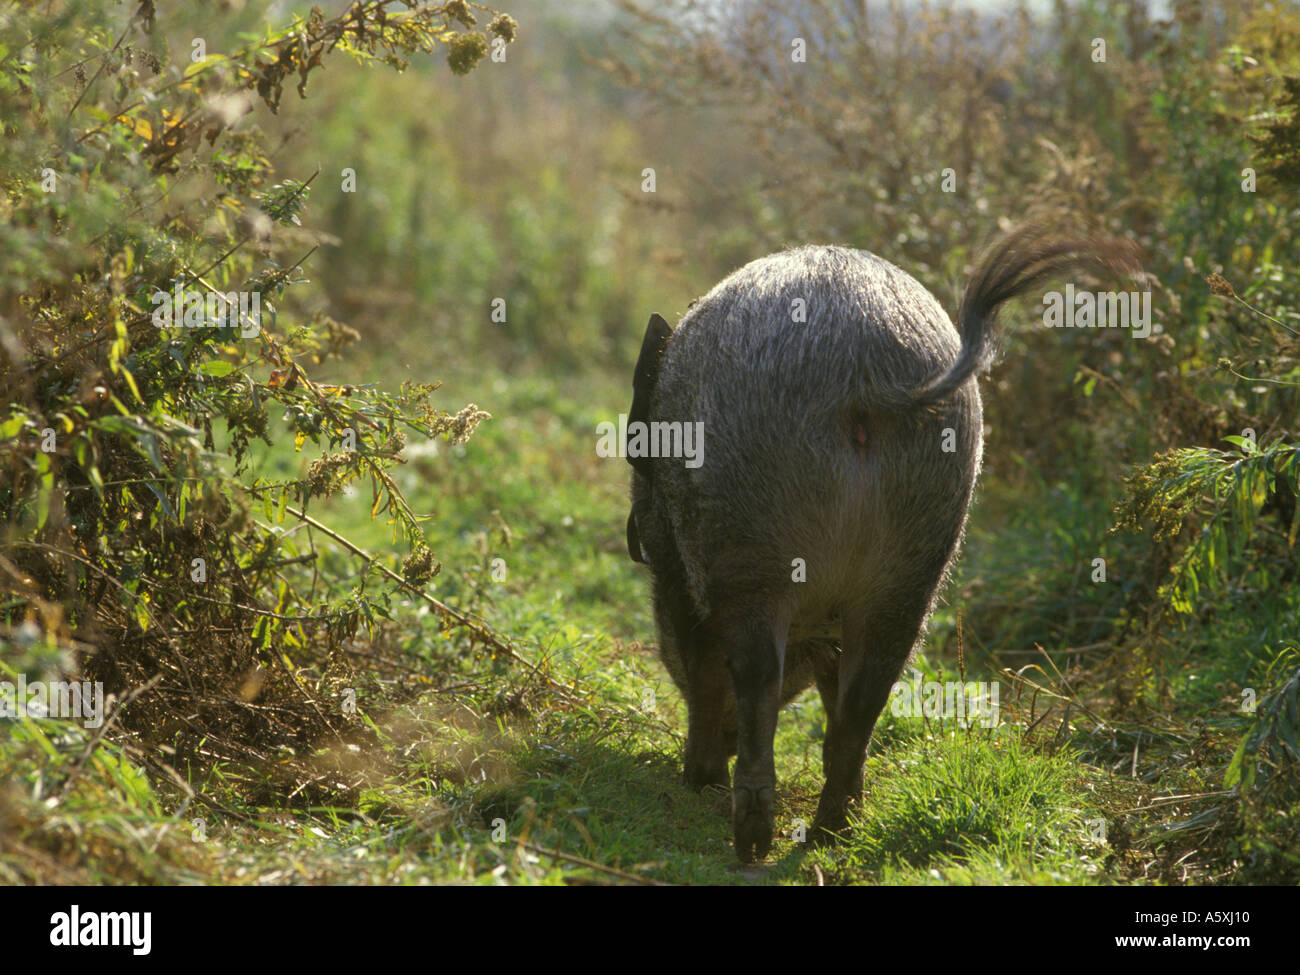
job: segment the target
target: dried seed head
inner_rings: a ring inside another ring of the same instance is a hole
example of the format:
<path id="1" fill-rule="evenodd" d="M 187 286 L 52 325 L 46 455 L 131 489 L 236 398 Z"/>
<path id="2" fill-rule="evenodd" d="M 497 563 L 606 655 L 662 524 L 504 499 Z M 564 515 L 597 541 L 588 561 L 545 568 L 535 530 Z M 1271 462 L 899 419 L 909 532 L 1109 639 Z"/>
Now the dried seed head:
<path id="1" fill-rule="evenodd" d="M 500 38 L 511 44 L 515 38 L 518 26 L 514 18 L 507 14 L 502 13 L 495 16 L 487 28 L 488 33 Z"/>
<path id="2" fill-rule="evenodd" d="M 1212 293 L 1216 295 L 1230 298 L 1236 297 L 1236 293 L 1232 285 L 1221 275 L 1217 273 L 1212 273 L 1206 277 L 1206 281 Z"/>

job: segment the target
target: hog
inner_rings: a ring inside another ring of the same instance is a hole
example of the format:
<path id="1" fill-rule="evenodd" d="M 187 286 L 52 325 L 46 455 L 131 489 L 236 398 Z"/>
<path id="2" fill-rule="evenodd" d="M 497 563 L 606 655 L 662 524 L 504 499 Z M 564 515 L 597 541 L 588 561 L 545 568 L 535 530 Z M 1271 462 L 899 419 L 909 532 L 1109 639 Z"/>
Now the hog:
<path id="1" fill-rule="evenodd" d="M 864 761 L 875 722 L 919 640 L 960 544 L 982 456 L 982 410 L 977 375 L 990 366 L 998 307 L 1066 270 L 1137 271 L 1136 248 L 1123 240 L 1060 236 L 1034 222 L 1001 238 L 979 261 L 964 291 L 955 327 L 936 299 L 908 273 L 869 252 L 834 246 L 803 246 L 755 260 L 734 272 L 693 304 L 675 330 L 657 313 L 649 321 L 635 370 L 624 451 L 633 468 L 627 538 L 630 557 L 649 566 L 661 659 L 688 706 L 683 778 L 690 787 L 730 786 L 735 850 L 743 863 L 766 857 L 772 843 L 775 788 L 773 744 L 780 708 L 815 682 L 828 716 L 821 758 L 825 780 L 809 839 L 818 844 L 844 832 L 851 805 L 861 796 Z"/>

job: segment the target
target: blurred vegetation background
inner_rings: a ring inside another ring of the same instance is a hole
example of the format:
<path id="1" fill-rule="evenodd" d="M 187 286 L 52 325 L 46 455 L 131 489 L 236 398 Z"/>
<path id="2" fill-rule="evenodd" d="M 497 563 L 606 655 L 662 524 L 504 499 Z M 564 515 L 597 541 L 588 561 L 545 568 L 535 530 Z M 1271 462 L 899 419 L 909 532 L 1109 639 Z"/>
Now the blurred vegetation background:
<path id="1" fill-rule="evenodd" d="M 320 749 L 395 749 L 388 726 L 337 708 L 340 690 L 361 688 L 362 714 L 377 716 L 458 681 L 481 717 L 574 712 L 601 726 L 615 719 L 563 695 L 639 703 L 654 671 L 647 592 L 623 550 L 625 466 L 594 457 L 595 425 L 627 409 L 632 365 L 651 311 L 676 321 L 691 300 L 746 261 L 790 245 L 828 242 L 868 249 L 905 268 L 954 310 L 973 259 L 997 233 L 1039 212 L 1068 213 L 1078 228 L 1136 238 L 1153 276 L 1153 331 L 1044 329 L 1032 303 L 1004 315 L 1003 357 L 985 381 L 986 464 L 964 554 L 920 663 L 930 674 L 1016 674 L 1044 692 L 1016 716 L 1027 748 L 1064 749 L 1149 791 L 1098 800 L 1112 831 L 1109 879 L 1292 881 L 1300 877 L 1296 518 L 1300 376 L 1300 9 L 1282 1 L 993 4 L 533 0 L 502 13 L 456 0 L 412 13 L 402 4 L 118 3 L 47 2 L 0 7 L 0 180 L 0 376 L 3 380 L 5 664 L 8 670 L 89 675 L 126 700 L 111 735 L 61 744 L 30 723 L 1 751 L 13 781 L 30 781 L 58 754 L 57 796 L 90 788 L 84 749 L 122 748 L 121 761 L 213 813 L 294 802 L 379 813 L 372 775 Z M 162 334 L 143 315 L 153 290 L 205 278 L 203 287 L 257 290 L 272 313 L 260 343 L 215 327 Z M 49 879 L 45 856 L 104 871 L 16 792 L 5 800 L 7 880 Z M 473 790 L 443 769 L 431 773 L 453 831 L 514 803 Z M 218 566 L 205 596 L 187 589 L 198 552 Z M 629 751 L 673 747 L 638 724 Z M 880 879 L 878 858 L 843 880 Z"/>

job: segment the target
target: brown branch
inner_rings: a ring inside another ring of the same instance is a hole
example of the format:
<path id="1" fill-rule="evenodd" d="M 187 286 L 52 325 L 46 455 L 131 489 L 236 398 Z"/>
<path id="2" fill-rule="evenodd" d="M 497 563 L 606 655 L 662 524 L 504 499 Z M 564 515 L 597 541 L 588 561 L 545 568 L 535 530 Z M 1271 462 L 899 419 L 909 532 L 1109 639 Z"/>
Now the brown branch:
<path id="1" fill-rule="evenodd" d="M 357 556 L 377 568 L 392 581 L 396 582 L 406 591 L 423 600 L 445 620 L 449 620 L 466 629 L 491 646 L 495 652 L 522 665 L 532 673 L 545 681 L 547 685 L 571 701 L 579 700 L 566 686 L 555 681 L 534 664 L 520 655 L 506 642 L 483 623 L 458 612 L 407 581 L 368 553 L 322 523 L 290 505 L 286 505 L 286 511 L 319 530 Z"/>

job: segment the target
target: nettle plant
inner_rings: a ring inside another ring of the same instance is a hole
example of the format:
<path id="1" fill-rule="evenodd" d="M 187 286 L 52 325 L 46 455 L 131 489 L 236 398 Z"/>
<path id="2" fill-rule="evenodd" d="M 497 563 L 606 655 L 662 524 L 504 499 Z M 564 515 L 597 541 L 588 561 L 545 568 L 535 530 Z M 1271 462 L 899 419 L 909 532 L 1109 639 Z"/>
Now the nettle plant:
<path id="1" fill-rule="evenodd" d="M 304 680 L 299 663 L 328 661 L 342 642 L 385 615 L 397 590 L 415 591 L 439 570 L 419 522 L 390 475 L 409 436 L 463 442 L 487 414 L 471 404 L 451 415 L 431 404 L 432 385 L 324 384 L 307 371 L 360 336 L 326 315 L 297 318 L 283 296 L 305 281 L 312 251 L 301 217 L 318 172 L 277 179 L 255 120 L 259 111 L 278 112 L 286 82 L 303 95 L 312 72 L 339 53 L 401 69 L 416 55 L 444 54 L 453 73 L 467 73 L 495 45 L 514 40 L 516 23 L 504 14 L 466 3 L 358 2 L 333 19 L 314 8 L 310 16 L 218 53 L 202 36 L 185 37 L 145 0 L 130 18 L 88 6 L 9 6 L 0 19 L 0 379 L 0 502 L 6 526 L 0 550 L 0 586 L 8 627 L 36 622 L 49 642 L 81 650 L 79 668 L 120 693 L 148 686 L 124 711 L 123 723 L 194 754 L 237 754 L 237 739 L 305 743 L 335 720 L 316 701 L 327 689 Z M 387 516 L 408 554 L 399 574 L 366 556 L 309 514 L 312 501 L 350 486 L 370 487 L 372 517 Z M 249 444 L 276 439 L 282 417 L 299 450 L 320 450 L 304 477 L 269 478 L 253 468 Z M 364 572 L 324 575 L 313 544 L 327 536 L 364 560 Z"/>

